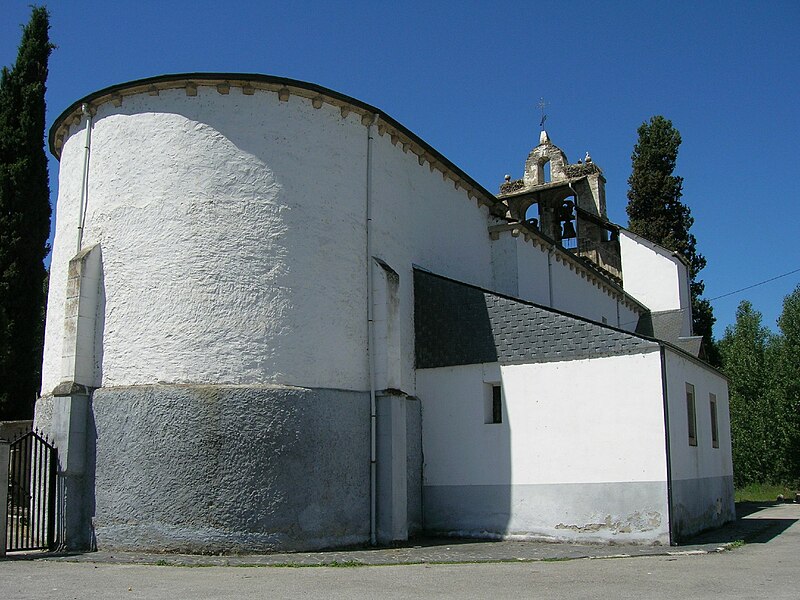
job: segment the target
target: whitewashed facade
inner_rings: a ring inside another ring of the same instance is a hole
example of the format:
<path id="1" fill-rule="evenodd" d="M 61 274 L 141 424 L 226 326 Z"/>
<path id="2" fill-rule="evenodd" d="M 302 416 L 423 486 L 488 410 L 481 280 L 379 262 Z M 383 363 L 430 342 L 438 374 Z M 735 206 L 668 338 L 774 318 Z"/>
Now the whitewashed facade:
<path id="1" fill-rule="evenodd" d="M 535 196 L 545 215 L 551 184 L 538 182 L 508 197 L 493 195 L 402 125 L 367 104 L 311 84 L 264 75 L 193 74 L 158 77 L 107 88 L 79 100 L 58 118 L 51 132 L 51 149 L 61 162 L 38 424 L 53 433 L 62 451 L 66 496 L 61 535 L 67 546 L 194 551 L 300 549 L 400 539 L 424 529 L 447 533 L 662 543 L 730 518 L 730 444 L 725 380 L 679 348 L 635 334 L 643 318 L 660 310 L 689 316 L 679 335 L 691 337 L 685 267 L 653 244 L 606 223 L 601 171 L 564 163 L 565 182 L 576 187 L 578 239 L 620 249 L 621 267 L 598 250 L 590 260 L 512 213 Z M 420 298 L 414 279 L 427 272 L 573 320 L 601 337 L 613 329 L 617 345 L 649 343 L 646 350 L 560 361 L 487 362 L 421 367 Z M 719 447 L 694 457 L 667 422 L 680 420 L 680 378 L 696 381 L 698 393 L 715 393 Z M 502 384 L 504 426 L 484 423 L 487 375 Z M 679 484 L 683 529 L 676 528 L 674 480 Z M 565 486 L 584 486 L 573 504 L 564 501 Z M 437 500 L 457 490 L 463 504 L 449 507 Z M 711 504 L 722 507 L 713 523 L 699 516 Z M 714 480 L 713 494 L 698 494 L 699 480 Z M 439 518 L 444 509 L 452 511 L 453 522 Z M 570 393 L 557 391 L 566 377 Z"/>

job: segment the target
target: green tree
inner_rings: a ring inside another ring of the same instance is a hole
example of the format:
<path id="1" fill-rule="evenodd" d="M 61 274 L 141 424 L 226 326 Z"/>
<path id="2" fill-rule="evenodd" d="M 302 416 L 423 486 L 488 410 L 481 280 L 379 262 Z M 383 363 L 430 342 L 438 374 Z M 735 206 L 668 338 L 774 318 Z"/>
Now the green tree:
<path id="1" fill-rule="evenodd" d="M 778 482 L 790 484 L 800 483 L 800 285 L 784 299 L 782 312 L 778 320 L 780 334 L 776 339 L 773 355 L 774 368 L 770 388 L 774 397 L 772 408 L 775 422 L 773 427 L 775 442 L 778 449 L 779 461 L 776 475 Z"/>
<path id="2" fill-rule="evenodd" d="M 11 69 L 3 68 L 0 77 L 0 419 L 30 418 L 40 379 L 43 339 L 42 315 L 44 303 L 43 283 L 46 275 L 43 261 L 49 250 L 47 246 L 50 224 L 49 184 L 44 142 L 45 118 L 45 86 L 48 73 L 48 60 L 54 46 L 49 42 L 49 15 L 44 7 L 33 7 L 30 21 L 23 29 L 16 62 Z"/>
<path id="3" fill-rule="evenodd" d="M 710 302 L 701 298 L 704 290 L 704 282 L 698 278 L 698 274 L 706 265 L 706 259 L 696 251 L 696 237 L 689 232 L 694 220 L 688 207 L 681 201 L 683 178 L 673 175 L 681 142 L 680 134 L 671 121 L 659 115 L 653 117 L 638 128 L 638 140 L 634 147 L 632 155 L 632 173 L 628 180 L 629 185 L 627 210 L 630 230 L 681 255 L 688 262 L 691 281 L 691 294 L 694 334 L 702 335 L 709 362 L 719 365 L 719 358 L 712 337 L 712 330 L 715 320 Z"/>
<path id="4" fill-rule="evenodd" d="M 769 331 L 763 327 L 761 314 L 753 309 L 749 302 L 743 301 L 737 309 L 735 324 L 727 328 L 719 344 L 723 370 L 730 380 L 729 392 L 732 447 L 735 485 L 739 487 L 758 482 L 770 481 L 775 459 L 769 437 L 771 418 L 767 393 L 771 370 L 768 361 L 768 349 L 771 339 Z"/>

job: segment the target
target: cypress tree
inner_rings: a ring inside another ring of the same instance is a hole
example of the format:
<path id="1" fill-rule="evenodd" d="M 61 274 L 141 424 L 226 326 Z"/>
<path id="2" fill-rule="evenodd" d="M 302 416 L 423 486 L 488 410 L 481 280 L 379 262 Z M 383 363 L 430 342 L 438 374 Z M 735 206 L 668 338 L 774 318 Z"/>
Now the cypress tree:
<path id="1" fill-rule="evenodd" d="M 46 276 L 43 261 L 49 251 L 47 243 L 50 226 L 49 190 L 47 160 L 44 147 L 45 113 L 45 86 L 48 73 L 48 58 L 54 47 L 49 40 L 49 14 L 44 7 L 33 7 L 30 21 L 24 28 L 16 62 L 11 69 L 3 68 L 0 77 L 0 419 L 16 419 L 31 418 L 40 380 L 43 340 L 44 281 Z"/>
<path id="2" fill-rule="evenodd" d="M 638 128 L 639 137 L 632 154 L 632 173 L 628 180 L 629 187 L 627 211 L 631 231 L 679 254 L 686 259 L 689 267 L 694 334 L 703 336 L 705 348 L 709 362 L 719 365 L 719 357 L 712 338 L 712 328 L 715 321 L 710 303 L 701 297 L 704 290 L 704 282 L 696 277 L 706 265 L 706 259 L 696 251 L 696 237 L 689 232 L 694 221 L 689 208 L 681 201 L 683 178 L 673 174 L 682 137 L 669 120 L 659 115 L 653 117 Z"/>

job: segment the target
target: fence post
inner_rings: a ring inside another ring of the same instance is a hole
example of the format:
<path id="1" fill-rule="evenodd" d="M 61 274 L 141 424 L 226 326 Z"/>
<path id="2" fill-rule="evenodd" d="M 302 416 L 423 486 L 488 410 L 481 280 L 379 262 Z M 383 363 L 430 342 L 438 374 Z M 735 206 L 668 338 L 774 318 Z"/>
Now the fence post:
<path id="1" fill-rule="evenodd" d="M 8 499 L 9 475 L 10 443 L 6 440 L 0 438 L 0 557 L 6 556 L 7 534 L 7 515 Z"/>

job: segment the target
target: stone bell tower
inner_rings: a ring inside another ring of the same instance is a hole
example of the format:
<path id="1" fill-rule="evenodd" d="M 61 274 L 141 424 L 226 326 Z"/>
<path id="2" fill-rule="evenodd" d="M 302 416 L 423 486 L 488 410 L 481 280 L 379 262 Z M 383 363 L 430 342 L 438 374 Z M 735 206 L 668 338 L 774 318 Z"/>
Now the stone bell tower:
<path id="1" fill-rule="evenodd" d="M 539 143 L 529 154 L 526 161 L 523 178 L 512 181 L 508 175 L 505 183 L 501 185 L 498 197 L 507 207 L 507 217 L 516 222 L 521 222 L 579 256 L 587 258 L 616 279 L 621 280 L 620 256 L 617 229 L 607 218 L 605 194 L 605 179 L 600 168 L 594 163 L 587 152 L 583 160 L 571 165 L 564 152 L 552 142 L 544 129 L 540 135 Z"/>

